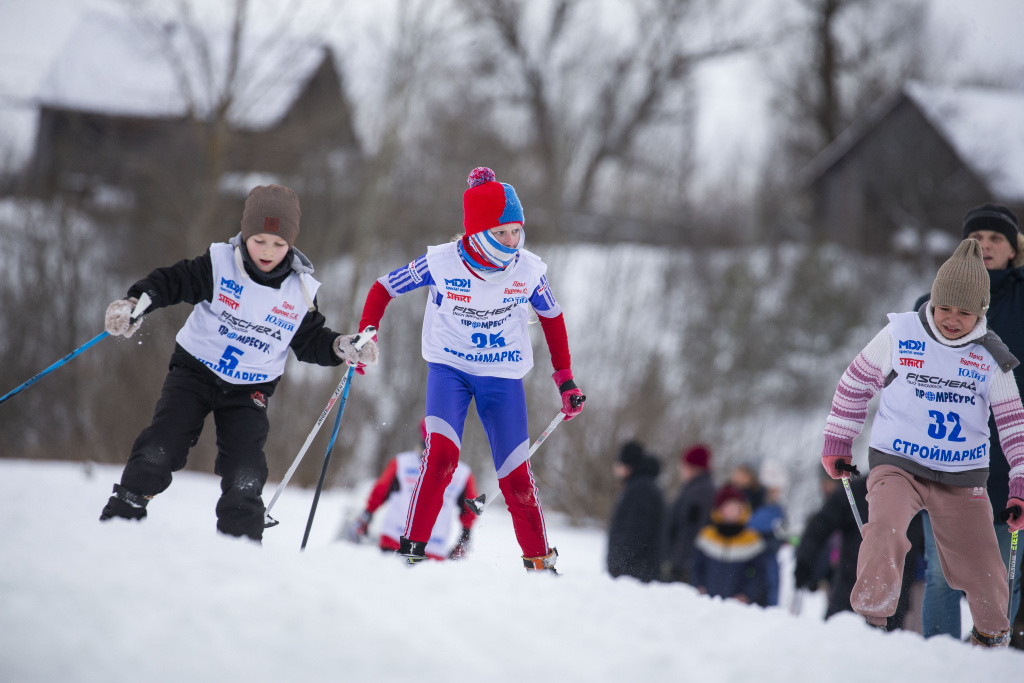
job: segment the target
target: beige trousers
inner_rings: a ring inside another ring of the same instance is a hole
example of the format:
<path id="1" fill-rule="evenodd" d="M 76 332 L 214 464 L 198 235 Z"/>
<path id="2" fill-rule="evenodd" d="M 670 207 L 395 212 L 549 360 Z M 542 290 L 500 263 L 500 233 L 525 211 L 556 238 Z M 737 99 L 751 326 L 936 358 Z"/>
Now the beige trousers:
<path id="1" fill-rule="evenodd" d="M 858 557 L 857 580 L 851 595 L 851 604 L 856 613 L 872 617 L 887 617 L 894 614 L 900 592 L 904 560 L 910 547 L 906 532 L 911 519 L 922 509 L 926 509 L 930 517 L 943 574 L 951 588 L 964 591 L 976 628 L 989 635 L 1000 634 L 1009 628 L 1007 616 L 1008 593 L 1006 568 L 1001 557 L 993 525 L 992 510 L 985 487 L 955 487 L 919 478 L 891 464 L 873 467 L 868 478 L 869 521 L 863 527 L 863 540 Z"/>

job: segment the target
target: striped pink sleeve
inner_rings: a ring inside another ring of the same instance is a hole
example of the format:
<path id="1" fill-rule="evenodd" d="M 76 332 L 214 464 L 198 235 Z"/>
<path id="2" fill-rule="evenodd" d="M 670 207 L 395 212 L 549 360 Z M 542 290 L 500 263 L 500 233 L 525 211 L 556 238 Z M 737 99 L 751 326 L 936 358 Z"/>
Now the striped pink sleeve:
<path id="1" fill-rule="evenodd" d="M 989 394 L 993 413 L 997 428 L 999 441 L 1010 468 L 1009 477 L 1010 496 L 1024 500 L 1024 410 L 1013 373 L 1009 372 L 998 372 L 995 377 Z"/>
<path id="2" fill-rule="evenodd" d="M 823 455 L 851 456 L 853 440 L 859 435 L 866 421 L 868 403 L 873 396 L 883 388 L 886 375 L 892 370 L 892 343 L 888 324 L 858 355 L 844 373 L 841 378 L 833 398 L 830 414 L 825 422 Z"/>

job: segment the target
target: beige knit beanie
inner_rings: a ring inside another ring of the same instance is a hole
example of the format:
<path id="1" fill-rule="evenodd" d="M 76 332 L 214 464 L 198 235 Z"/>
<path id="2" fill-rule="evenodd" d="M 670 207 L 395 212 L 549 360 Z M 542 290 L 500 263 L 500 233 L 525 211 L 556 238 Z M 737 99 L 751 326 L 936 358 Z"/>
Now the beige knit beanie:
<path id="1" fill-rule="evenodd" d="M 299 221 L 301 214 L 299 199 L 296 193 L 288 187 L 273 184 L 257 186 L 251 190 L 245 204 L 241 225 L 242 241 L 246 241 L 249 237 L 261 233 L 273 234 L 285 240 L 292 247 L 299 233 Z"/>
<path id="2" fill-rule="evenodd" d="M 990 279 L 984 264 L 980 243 L 974 239 L 965 239 L 959 245 L 952 256 L 940 267 L 933 283 L 931 294 L 931 305 L 955 307 L 984 318 L 990 302 Z"/>

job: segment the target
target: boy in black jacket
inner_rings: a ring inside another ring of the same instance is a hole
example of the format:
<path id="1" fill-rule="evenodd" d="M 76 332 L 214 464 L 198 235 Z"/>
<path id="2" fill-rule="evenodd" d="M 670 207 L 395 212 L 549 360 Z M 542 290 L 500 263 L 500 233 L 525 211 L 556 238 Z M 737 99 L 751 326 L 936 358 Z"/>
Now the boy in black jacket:
<path id="1" fill-rule="evenodd" d="M 298 196 L 286 186 L 255 186 L 246 201 L 239 234 L 227 243 L 214 243 L 202 256 L 157 269 L 129 288 L 127 297 L 109 304 L 104 325 L 109 334 L 130 337 L 143 321 L 129 318 L 143 292 L 152 300 L 146 312 L 185 301 L 196 306 L 177 336 L 169 370 L 151 424 L 137 437 L 120 481 L 102 512 L 101 521 L 115 518 L 144 519 L 148 501 L 171 485 L 172 473 L 185 467 L 189 449 L 197 443 L 206 416 L 213 411 L 216 426 L 218 453 L 214 470 L 221 478 L 222 494 L 216 507 L 218 531 L 261 541 L 265 510 L 260 496 L 268 473 L 263 447 L 268 434 L 267 404 L 283 372 L 289 347 L 299 360 L 326 366 L 376 362 L 377 349 L 373 341 L 356 351 L 353 335 L 340 335 L 327 328 L 314 299 L 320 284 L 311 277 L 313 266 L 293 245 L 299 231 L 300 208 Z"/>

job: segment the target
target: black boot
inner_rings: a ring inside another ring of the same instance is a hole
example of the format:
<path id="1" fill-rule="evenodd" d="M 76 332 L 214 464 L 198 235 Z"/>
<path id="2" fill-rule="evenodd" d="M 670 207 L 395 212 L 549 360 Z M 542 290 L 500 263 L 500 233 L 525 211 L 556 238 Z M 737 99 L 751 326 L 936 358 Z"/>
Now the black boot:
<path id="1" fill-rule="evenodd" d="M 405 559 L 406 564 L 413 565 L 428 559 L 425 552 L 426 542 L 413 541 L 401 535 L 400 540 L 400 547 L 396 554 Z"/>
<path id="2" fill-rule="evenodd" d="M 119 484 L 114 484 L 113 489 L 113 494 L 101 512 L 100 521 L 106 521 L 115 517 L 133 520 L 143 520 L 147 515 L 146 509 L 149 499 L 133 492 Z"/>

